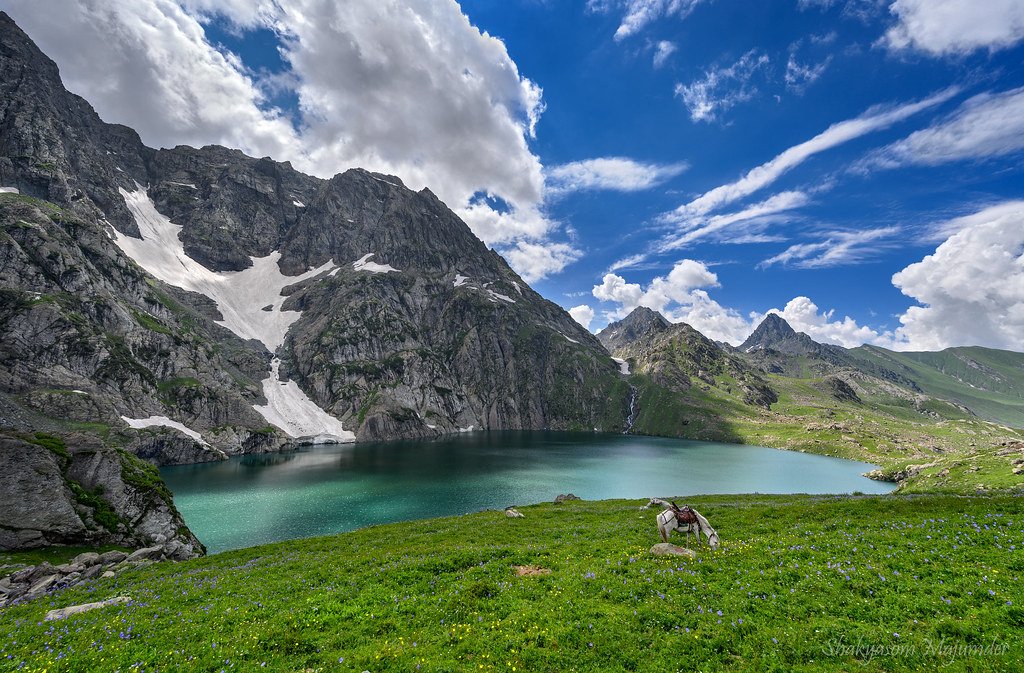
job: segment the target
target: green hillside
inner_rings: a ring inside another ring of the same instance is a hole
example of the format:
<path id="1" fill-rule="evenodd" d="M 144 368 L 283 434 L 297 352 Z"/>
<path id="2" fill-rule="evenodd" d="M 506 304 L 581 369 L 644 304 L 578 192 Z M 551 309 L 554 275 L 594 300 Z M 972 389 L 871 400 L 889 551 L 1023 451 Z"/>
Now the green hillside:
<path id="1" fill-rule="evenodd" d="M 1024 354 L 980 347 L 963 347 L 951 348 L 938 352 L 896 352 L 873 346 L 864 346 L 848 351 L 854 359 L 891 369 L 905 375 L 916 383 L 925 394 L 958 402 L 985 419 L 1019 428 L 1024 427 Z"/>
<path id="2" fill-rule="evenodd" d="M 779 399 L 769 409 L 745 402 L 746 388 L 727 372 L 687 389 L 671 389 L 644 374 L 635 374 L 630 378 L 637 391 L 637 416 L 633 431 L 637 433 L 759 445 L 859 460 L 880 465 L 886 477 L 899 481 L 904 491 L 970 493 L 987 490 L 1008 490 L 1024 488 L 1024 432 L 974 417 L 957 406 L 939 399 L 913 394 L 889 382 L 847 371 L 843 376 L 764 376 Z"/>
<path id="3" fill-rule="evenodd" d="M 574 502 L 523 507 L 524 519 L 508 519 L 499 511 L 376 527 L 336 536 L 279 543 L 175 564 L 164 563 L 102 579 L 5 611 L 0 620 L 0 669 L 30 671 L 527 671 L 1007 671 L 1024 669 L 1024 611 L 1020 583 L 1024 499 L 1009 497 L 972 498 L 932 496 L 850 498 L 752 495 L 685 499 L 709 518 L 724 543 L 715 553 L 700 547 L 698 560 L 652 557 L 647 549 L 658 541 L 653 510 L 639 510 L 640 501 Z M 131 596 L 133 603 L 109 607 L 55 622 L 42 621 L 47 610 L 117 596 Z M 517 576 L 516 566 L 535 568 L 536 576 Z"/>

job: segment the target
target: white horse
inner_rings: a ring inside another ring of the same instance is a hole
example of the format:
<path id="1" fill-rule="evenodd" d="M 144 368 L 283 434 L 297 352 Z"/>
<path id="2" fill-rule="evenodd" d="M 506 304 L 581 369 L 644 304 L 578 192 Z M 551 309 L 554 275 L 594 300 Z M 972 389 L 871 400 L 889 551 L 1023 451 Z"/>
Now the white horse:
<path id="1" fill-rule="evenodd" d="M 641 509 L 647 509 L 656 505 L 669 508 L 659 513 L 656 518 L 660 536 L 664 542 L 668 542 L 670 533 L 674 530 L 686 534 L 686 544 L 688 545 L 690 532 L 695 533 L 698 543 L 702 543 L 701 532 L 706 536 L 709 546 L 713 549 L 719 547 L 719 537 L 716 531 L 712 528 L 707 519 L 695 510 L 687 506 L 679 507 L 673 502 L 653 498 Z"/>

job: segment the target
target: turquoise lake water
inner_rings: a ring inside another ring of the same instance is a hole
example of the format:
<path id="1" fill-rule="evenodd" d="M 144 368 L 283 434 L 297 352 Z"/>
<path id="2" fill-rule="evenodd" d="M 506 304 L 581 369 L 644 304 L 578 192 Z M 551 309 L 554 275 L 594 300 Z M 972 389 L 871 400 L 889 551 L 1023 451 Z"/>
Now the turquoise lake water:
<path id="1" fill-rule="evenodd" d="M 721 493 L 886 493 L 894 485 L 867 479 L 860 474 L 876 467 L 865 463 L 761 447 L 610 434 L 538 432 L 476 432 L 434 440 L 311 446 L 291 453 L 237 457 L 223 462 L 165 468 L 161 471 L 187 524 L 212 553 L 282 540 L 336 533 L 376 524 L 472 512 L 553 500 L 559 493 L 573 493 L 585 499 L 640 498 Z"/>

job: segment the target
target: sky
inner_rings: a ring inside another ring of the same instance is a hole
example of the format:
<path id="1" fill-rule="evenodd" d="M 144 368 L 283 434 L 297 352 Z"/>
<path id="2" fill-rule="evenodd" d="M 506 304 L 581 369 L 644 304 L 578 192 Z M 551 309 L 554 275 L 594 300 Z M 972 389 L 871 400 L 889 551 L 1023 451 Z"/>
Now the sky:
<path id="1" fill-rule="evenodd" d="M 865 342 L 904 351 L 971 345 L 1024 350 L 1024 0 L 960 0 L 464 0 L 47 0 L 0 0 L 0 4 L 58 64 L 67 88 L 87 98 L 105 120 L 134 126 L 149 146 L 220 144 L 290 162 L 299 169 L 325 178 L 354 166 L 399 176 L 410 188 L 429 187 L 535 288 L 594 332 L 643 304 L 719 340 L 739 344 L 769 311 L 820 341 L 852 347 Z"/>

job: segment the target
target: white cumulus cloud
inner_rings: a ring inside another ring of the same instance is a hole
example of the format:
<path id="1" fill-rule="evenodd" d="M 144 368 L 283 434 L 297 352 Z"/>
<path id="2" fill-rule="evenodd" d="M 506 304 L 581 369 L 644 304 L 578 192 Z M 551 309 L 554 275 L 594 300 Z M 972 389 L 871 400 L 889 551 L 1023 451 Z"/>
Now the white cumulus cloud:
<path id="1" fill-rule="evenodd" d="M 501 253 L 526 282 L 531 283 L 562 270 L 569 264 L 579 259 L 582 253 L 570 244 L 566 243 L 546 241 L 542 242 L 524 240 L 520 240 L 512 247 L 498 249 Z"/>
<path id="2" fill-rule="evenodd" d="M 816 341 L 850 348 L 878 341 L 882 335 L 868 327 L 860 325 L 851 317 L 845 316 L 841 319 L 835 318 L 835 310 L 822 311 L 812 300 L 804 296 L 798 296 L 789 301 L 783 309 L 769 309 L 766 313 L 775 313 L 784 318 L 795 331 L 805 333 Z M 755 322 L 759 323 L 763 316 L 759 316 Z"/>
<path id="3" fill-rule="evenodd" d="M 528 146 L 544 107 L 541 88 L 520 73 L 502 41 L 474 27 L 455 0 L 261 0 L 132 0 L 47 0 L 10 0 L 4 7 L 59 66 L 70 89 L 88 98 L 105 120 L 133 126 L 148 144 L 158 146 L 221 144 L 255 155 L 290 161 L 299 169 L 325 178 L 354 166 L 400 176 L 413 190 L 427 186 L 466 220 L 488 244 L 511 244 L 520 240 L 543 241 L 559 227 L 543 214 L 544 180 L 541 162 Z M 207 40 L 204 24 L 222 17 L 242 32 L 254 28 L 271 29 L 280 39 L 279 51 L 289 70 L 263 79 L 233 54 Z M 270 105 L 263 92 L 275 88 L 296 96 L 299 104 L 296 121 Z M 500 198 L 509 208 L 489 214 L 475 196 L 484 193 Z"/>
<path id="4" fill-rule="evenodd" d="M 736 311 L 722 306 L 710 297 L 704 288 L 719 286 L 717 275 L 710 271 L 705 264 L 694 260 L 684 259 L 677 262 L 668 275 L 655 277 L 646 288 L 637 283 L 629 283 L 623 277 L 613 273 L 605 274 L 600 285 L 594 286 L 592 292 L 595 298 L 619 305 L 604 315 L 611 320 L 620 319 L 638 306 L 644 306 L 660 312 L 672 322 L 685 322 L 714 340 L 740 343 L 750 331 L 750 322 Z"/>
<path id="5" fill-rule="evenodd" d="M 892 279 L 895 286 L 920 304 L 909 308 L 900 318 L 893 346 L 904 350 L 935 350 L 958 345 L 975 345 L 1024 351 L 1024 201 L 1012 201 L 991 206 L 943 225 L 944 230 L 955 232 L 930 255 L 895 274 Z"/>
<path id="6" fill-rule="evenodd" d="M 935 56 L 963 55 L 978 49 L 997 50 L 1010 47 L 1024 39 L 1024 4 L 1019 0 L 894 0 L 889 11 L 897 18 L 897 22 L 882 39 L 883 44 L 894 50 L 913 49 Z"/>
<path id="7" fill-rule="evenodd" d="M 589 330 L 591 322 L 594 320 L 595 314 L 593 308 L 588 305 L 579 305 L 569 309 L 568 312 L 573 319 L 585 328 Z"/>

